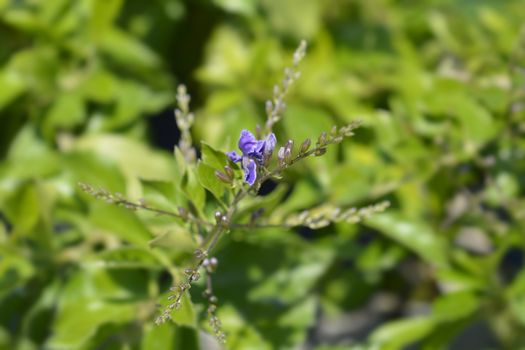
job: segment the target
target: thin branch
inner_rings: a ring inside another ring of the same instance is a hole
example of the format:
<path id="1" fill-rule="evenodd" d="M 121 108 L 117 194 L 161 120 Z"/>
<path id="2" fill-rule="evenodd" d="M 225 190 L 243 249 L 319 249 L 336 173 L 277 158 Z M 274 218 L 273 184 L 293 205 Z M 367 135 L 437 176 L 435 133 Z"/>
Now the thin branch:
<path id="1" fill-rule="evenodd" d="M 106 203 L 124 207 L 131 210 L 143 210 L 152 212 L 158 215 L 162 215 L 174 217 L 185 221 L 189 221 L 201 225 L 209 227 L 214 226 L 214 224 L 196 217 L 184 209 L 179 207 L 179 213 L 169 211 L 155 208 L 149 206 L 142 200 L 138 202 L 133 202 L 125 198 L 119 193 L 113 193 L 101 188 L 97 189 L 88 184 L 82 183 L 78 183 L 79 187 L 85 192 L 93 196 L 98 199 L 104 200 Z"/>

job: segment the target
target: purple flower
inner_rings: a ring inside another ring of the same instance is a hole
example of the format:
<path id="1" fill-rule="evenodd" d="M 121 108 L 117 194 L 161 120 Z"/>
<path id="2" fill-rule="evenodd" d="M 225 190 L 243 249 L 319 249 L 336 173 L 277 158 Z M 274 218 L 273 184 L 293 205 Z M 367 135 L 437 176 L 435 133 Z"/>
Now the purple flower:
<path id="1" fill-rule="evenodd" d="M 264 161 L 270 157 L 276 144 L 276 138 L 273 133 L 269 134 L 264 140 L 257 140 L 253 134 L 247 130 L 242 130 L 238 144 L 239 149 L 242 151 L 242 155 L 238 155 L 236 151 L 228 152 L 227 155 L 233 162 L 242 162 L 242 166 L 244 171 L 244 181 L 247 182 L 250 186 L 254 184 L 257 176 L 257 164 L 263 165 Z"/>

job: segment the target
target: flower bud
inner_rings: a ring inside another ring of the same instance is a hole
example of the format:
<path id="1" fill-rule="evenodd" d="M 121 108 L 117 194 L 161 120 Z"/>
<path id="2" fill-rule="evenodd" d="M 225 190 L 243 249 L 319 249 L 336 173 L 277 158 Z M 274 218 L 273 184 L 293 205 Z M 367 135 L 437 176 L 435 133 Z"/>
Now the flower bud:
<path id="1" fill-rule="evenodd" d="M 225 165 L 224 168 L 226 174 L 229 178 L 233 179 L 234 175 L 234 173 L 232 169 L 229 165 Z"/>
<path id="2" fill-rule="evenodd" d="M 223 215 L 220 211 L 216 211 L 214 215 L 215 217 L 215 219 L 218 224 L 222 222 Z"/>
<path id="3" fill-rule="evenodd" d="M 277 97 L 280 93 L 280 89 L 278 85 L 274 85 L 273 92 L 274 97 Z"/>
<path id="4" fill-rule="evenodd" d="M 290 155 L 293 151 L 294 141 L 292 140 L 288 140 L 285 146 L 286 150 L 290 152 Z"/>
<path id="5" fill-rule="evenodd" d="M 285 147 L 280 147 L 279 151 L 278 152 L 278 160 L 279 166 L 283 166 L 285 163 Z"/>
<path id="6" fill-rule="evenodd" d="M 229 184 L 233 183 L 232 182 L 232 178 L 225 174 L 217 170 L 215 172 L 215 176 L 222 182 Z"/>
<path id="7" fill-rule="evenodd" d="M 335 125 L 331 128 L 330 135 L 333 137 L 337 136 L 338 130 L 337 131 L 337 126 Z"/>
<path id="8" fill-rule="evenodd" d="M 305 140 L 304 141 L 301 145 L 300 152 L 301 154 L 306 152 L 309 148 L 311 144 L 311 140 L 309 138 Z"/>
<path id="9" fill-rule="evenodd" d="M 200 276 L 200 273 L 199 272 L 195 272 L 189 277 L 189 281 L 192 282 L 194 282 L 198 280 L 199 280 Z"/>
<path id="10" fill-rule="evenodd" d="M 187 210 L 186 209 L 182 207 L 178 207 L 178 211 L 179 215 L 183 218 L 186 218 L 188 214 Z"/>
<path id="11" fill-rule="evenodd" d="M 201 259 L 205 258 L 206 257 L 206 253 L 204 252 L 200 249 L 196 249 L 194 252 L 194 256 L 195 258 L 200 260 Z"/>
<path id="12" fill-rule="evenodd" d="M 325 154 L 326 152 L 326 148 L 320 148 L 315 151 L 315 156 L 320 156 Z"/>
<path id="13" fill-rule="evenodd" d="M 327 134 L 326 132 L 322 132 L 322 133 L 319 137 L 317 142 L 318 146 L 324 146 L 326 143 L 327 138 Z"/>
<path id="14" fill-rule="evenodd" d="M 265 107 L 266 109 L 266 113 L 267 115 L 271 115 L 273 111 L 273 103 L 269 100 L 267 100 L 266 103 Z"/>

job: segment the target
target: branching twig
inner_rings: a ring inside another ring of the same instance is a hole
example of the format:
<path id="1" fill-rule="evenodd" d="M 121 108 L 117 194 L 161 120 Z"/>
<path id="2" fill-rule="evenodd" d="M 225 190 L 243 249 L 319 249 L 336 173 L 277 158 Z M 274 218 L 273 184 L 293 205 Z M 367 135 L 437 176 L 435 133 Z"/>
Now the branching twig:
<path id="1" fill-rule="evenodd" d="M 299 64 L 304 57 L 305 56 L 307 44 L 305 40 L 302 40 L 299 46 L 294 53 L 293 58 L 293 66 L 284 68 L 284 77 L 280 86 L 275 84 L 273 91 L 273 99 L 266 102 L 266 110 L 267 116 L 266 129 L 267 133 L 271 133 L 274 124 L 282 118 L 282 114 L 286 108 L 286 104 L 284 102 L 284 98 L 293 82 L 300 77 L 300 73 L 297 69 Z"/>
<path id="2" fill-rule="evenodd" d="M 214 224 L 196 217 L 180 206 L 178 213 L 150 207 L 143 199 L 138 202 L 133 202 L 123 197 L 123 195 L 119 193 L 112 193 L 102 188 L 95 188 L 89 184 L 79 183 L 79 187 L 85 192 L 95 197 L 104 201 L 109 204 L 113 204 L 124 207 L 131 210 L 143 210 L 152 212 L 158 215 L 162 215 L 174 217 L 182 220 L 191 222 L 210 227 L 214 225 Z"/>
<path id="3" fill-rule="evenodd" d="M 179 85 L 177 91 L 176 100 L 177 98 L 178 107 L 175 111 L 175 117 L 177 125 L 181 133 L 181 137 L 178 146 L 186 161 L 190 163 L 195 163 L 196 159 L 196 152 L 192 145 L 192 139 L 190 130 L 194 122 L 194 114 L 190 112 L 189 108 L 190 96 L 187 92 L 185 85 Z"/>

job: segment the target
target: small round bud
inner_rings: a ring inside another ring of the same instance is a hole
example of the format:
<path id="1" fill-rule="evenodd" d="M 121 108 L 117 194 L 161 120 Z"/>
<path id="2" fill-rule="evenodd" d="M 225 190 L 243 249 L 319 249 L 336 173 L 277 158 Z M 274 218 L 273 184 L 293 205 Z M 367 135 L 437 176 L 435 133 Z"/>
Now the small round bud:
<path id="1" fill-rule="evenodd" d="M 200 249 L 196 249 L 194 252 L 194 256 L 195 258 L 200 260 L 201 259 L 205 258 L 206 257 L 206 253 L 204 252 Z"/>
<path id="2" fill-rule="evenodd" d="M 181 217 L 185 218 L 187 217 L 188 213 L 186 209 L 182 207 L 178 207 L 178 212 Z"/>
<path id="3" fill-rule="evenodd" d="M 193 273 L 190 277 L 189 280 L 192 282 L 198 281 L 200 279 L 200 275 L 199 272 L 197 272 Z"/>
<path id="4" fill-rule="evenodd" d="M 326 152 L 326 148 L 320 148 L 315 151 L 315 156 L 320 156 L 325 154 Z"/>

